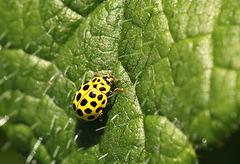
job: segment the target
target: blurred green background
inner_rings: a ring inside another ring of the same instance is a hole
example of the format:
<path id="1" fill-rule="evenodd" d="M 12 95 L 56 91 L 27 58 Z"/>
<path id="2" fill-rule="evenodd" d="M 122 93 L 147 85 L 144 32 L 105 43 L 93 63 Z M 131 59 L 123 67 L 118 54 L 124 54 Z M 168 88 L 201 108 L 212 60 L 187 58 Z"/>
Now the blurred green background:
<path id="1" fill-rule="evenodd" d="M 239 130 L 235 132 L 230 136 L 230 137 L 221 143 L 219 143 L 219 147 L 215 148 L 208 148 L 200 150 L 201 151 L 197 150 L 198 160 L 199 158 L 199 164 L 211 164 L 215 163 L 220 164 L 235 164 L 240 163 L 240 157 L 239 159 L 240 151 L 240 132 Z M 4 133 L 2 129 L 0 129 L 0 158 L 1 164 L 24 164 L 26 159 L 15 151 L 13 146 L 12 145 L 7 149 L 5 151 L 5 145 L 8 141 L 7 137 Z"/>
<path id="2" fill-rule="evenodd" d="M 25 163 L 25 158 L 19 154 L 15 151 L 13 145 L 9 144 L 11 143 L 9 142 L 7 137 L 1 128 L 0 129 L 0 163 L 3 164 L 21 164 Z"/>

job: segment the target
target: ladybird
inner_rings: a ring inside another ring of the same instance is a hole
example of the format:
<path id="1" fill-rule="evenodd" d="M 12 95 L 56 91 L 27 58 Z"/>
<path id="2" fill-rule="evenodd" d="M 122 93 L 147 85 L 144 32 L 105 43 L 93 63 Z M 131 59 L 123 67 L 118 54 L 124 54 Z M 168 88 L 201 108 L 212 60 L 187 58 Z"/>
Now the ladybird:
<path id="1" fill-rule="evenodd" d="M 111 84 L 116 81 L 120 81 L 120 80 L 109 74 L 102 76 L 104 77 L 99 77 L 99 74 L 97 70 L 97 77 L 93 78 L 94 79 L 89 80 L 82 84 L 76 93 L 74 97 L 73 104 L 73 108 L 77 117 L 83 120 L 88 121 L 92 121 L 99 117 L 99 121 L 102 121 L 101 116 L 103 115 L 103 111 L 107 104 L 107 95 L 105 94 L 109 93 L 111 94 L 118 90 L 123 91 L 123 88 L 117 88 L 113 91 L 111 91 Z"/>

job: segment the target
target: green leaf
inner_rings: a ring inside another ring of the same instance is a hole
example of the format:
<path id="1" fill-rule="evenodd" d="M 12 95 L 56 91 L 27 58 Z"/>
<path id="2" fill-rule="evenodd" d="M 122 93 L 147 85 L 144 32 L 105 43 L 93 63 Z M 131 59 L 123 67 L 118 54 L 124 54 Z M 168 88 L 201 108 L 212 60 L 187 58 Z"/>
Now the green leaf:
<path id="1" fill-rule="evenodd" d="M 44 0 L 40 1 L 28 0 L 12 0 L 8 1 L 0 0 L 0 65 L 0 105 L 1 127 L 19 153 L 26 157 L 27 164 L 34 160 L 40 163 L 156 163 L 197 163 L 196 149 L 209 145 L 213 147 L 220 141 L 227 136 L 237 127 L 240 113 L 240 78 L 239 23 L 240 3 L 236 0 L 219 0 L 213 1 L 201 0 L 191 1 L 160 0 L 146 1 L 138 0 L 126 1 L 116 0 L 102 1 L 86 0 L 82 1 L 72 0 Z M 77 89 L 85 81 L 92 78 L 98 68 L 100 75 L 110 72 L 121 82 L 116 82 L 112 88 L 124 88 L 108 100 L 108 105 L 104 112 L 104 121 L 83 122 L 77 119 L 72 108 L 72 99 Z"/>

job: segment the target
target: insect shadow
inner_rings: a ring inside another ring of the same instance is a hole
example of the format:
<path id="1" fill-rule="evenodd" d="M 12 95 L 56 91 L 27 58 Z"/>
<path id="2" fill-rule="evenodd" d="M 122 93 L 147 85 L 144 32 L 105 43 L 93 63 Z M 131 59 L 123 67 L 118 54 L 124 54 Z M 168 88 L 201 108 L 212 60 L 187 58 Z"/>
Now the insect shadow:
<path id="1" fill-rule="evenodd" d="M 110 108 L 111 110 L 111 105 L 107 107 L 106 107 L 103 112 L 104 114 L 103 121 L 101 122 L 97 119 L 93 121 L 86 121 L 80 120 L 78 119 L 76 127 L 75 132 L 78 137 L 77 137 L 76 141 L 79 147 L 83 149 L 87 149 L 99 143 L 104 132 L 105 127 L 108 120 L 108 116 L 107 114 L 109 110 Z"/>

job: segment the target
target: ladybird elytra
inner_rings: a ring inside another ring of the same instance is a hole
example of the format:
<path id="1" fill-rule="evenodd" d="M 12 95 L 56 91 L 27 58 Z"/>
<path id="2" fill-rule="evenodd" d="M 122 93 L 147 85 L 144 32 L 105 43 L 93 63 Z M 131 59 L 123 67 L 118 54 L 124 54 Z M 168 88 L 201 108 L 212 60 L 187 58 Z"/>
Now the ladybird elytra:
<path id="1" fill-rule="evenodd" d="M 83 120 L 88 121 L 92 121 L 99 117 L 103 114 L 103 111 L 107 104 L 107 93 L 112 93 L 118 90 L 123 91 L 123 89 L 122 88 L 118 88 L 113 91 L 113 92 L 109 89 L 111 89 L 111 84 L 115 81 L 120 81 L 111 75 L 107 74 L 102 77 L 94 77 L 94 78 L 83 83 L 82 85 L 76 93 L 74 97 L 73 104 L 73 108 L 77 117 Z M 101 118 L 98 119 L 101 120 Z"/>

